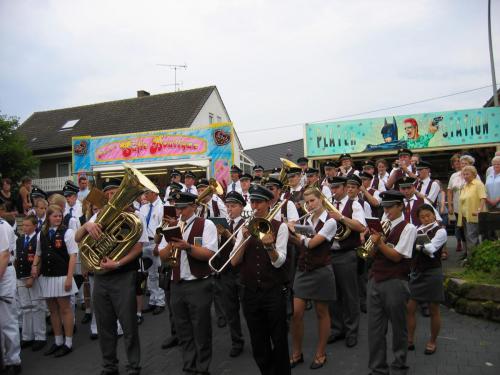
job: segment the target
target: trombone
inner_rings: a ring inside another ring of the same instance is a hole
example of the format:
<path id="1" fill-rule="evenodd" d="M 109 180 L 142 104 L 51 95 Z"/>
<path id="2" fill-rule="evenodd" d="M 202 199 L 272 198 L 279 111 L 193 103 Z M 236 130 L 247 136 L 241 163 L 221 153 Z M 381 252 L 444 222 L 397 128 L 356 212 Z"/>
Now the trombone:
<path id="1" fill-rule="evenodd" d="M 209 260 L 208 264 L 213 271 L 217 273 L 221 273 L 226 268 L 237 253 L 241 250 L 251 237 L 261 240 L 264 236 L 272 231 L 272 226 L 271 222 L 278 212 L 279 212 L 286 201 L 285 199 L 278 204 L 277 203 L 264 219 L 255 217 L 255 210 L 252 216 L 247 219 L 231 236 L 217 251 Z M 213 263 L 220 253 L 245 226 L 249 231 L 251 236 L 244 239 L 232 252 L 224 263 L 218 268 Z"/>

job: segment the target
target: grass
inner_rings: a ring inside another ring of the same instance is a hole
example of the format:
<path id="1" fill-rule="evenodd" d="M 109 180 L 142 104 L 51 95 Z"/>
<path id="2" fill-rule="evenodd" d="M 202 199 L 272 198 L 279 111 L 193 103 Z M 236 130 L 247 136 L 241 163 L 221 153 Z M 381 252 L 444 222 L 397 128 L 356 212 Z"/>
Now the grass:
<path id="1" fill-rule="evenodd" d="M 468 282 L 484 284 L 495 285 L 500 286 L 500 274 L 495 272 L 493 273 L 489 273 L 481 271 L 478 271 L 466 268 L 467 269 L 454 270 L 447 272 L 447 276 L 462 279 Z"/>

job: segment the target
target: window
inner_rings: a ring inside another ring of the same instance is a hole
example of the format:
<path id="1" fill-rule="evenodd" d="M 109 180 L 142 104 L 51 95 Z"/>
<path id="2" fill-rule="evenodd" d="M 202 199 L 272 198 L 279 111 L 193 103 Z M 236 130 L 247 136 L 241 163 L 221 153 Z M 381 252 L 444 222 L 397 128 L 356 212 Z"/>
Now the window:
<path id="1" fill-rule="evenodd" d="M 212 124 L 214 119 L 214 115 L 211 113 L 209 113 L 209 124 Z"/>
<path id="2" fill-rule="evenodd" d="M 61 127 L 60 131 L 69 130 L 70 130 L 76 125 L 79 120 L 80 119 L 75 119 L 73 120 L 69 120 Z"/>
<path id="3" fill-rule="evenodd" d="M 57 163 L 57 168 L 56 173 L 57 171 L 57 177 L 63 177 L 70 176 L 71 174 L 71 163 Z"/>

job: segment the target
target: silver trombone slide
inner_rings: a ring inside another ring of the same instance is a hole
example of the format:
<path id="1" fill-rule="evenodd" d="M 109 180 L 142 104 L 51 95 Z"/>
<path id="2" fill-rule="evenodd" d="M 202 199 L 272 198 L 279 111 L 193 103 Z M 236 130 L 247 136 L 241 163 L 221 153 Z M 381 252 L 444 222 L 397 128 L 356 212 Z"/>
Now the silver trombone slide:
<path id="1" fill-rule="evenodd" d="M 250 237 L 245 238 L 238 246 L 237 248 L 233 250 L 233 254 L 230 254 L 228 258 L 224 264 L 218 268 L 218 269 L 211 264 L 212 260 L 217 257 L 220 251 L 217 252 L 209 261 L 209 265 L 212 270 L 217 273 L 220 273 L 228 266 L 231 261 L 236 255 L 239 252 L 252 236 L 248 236 Z"/>

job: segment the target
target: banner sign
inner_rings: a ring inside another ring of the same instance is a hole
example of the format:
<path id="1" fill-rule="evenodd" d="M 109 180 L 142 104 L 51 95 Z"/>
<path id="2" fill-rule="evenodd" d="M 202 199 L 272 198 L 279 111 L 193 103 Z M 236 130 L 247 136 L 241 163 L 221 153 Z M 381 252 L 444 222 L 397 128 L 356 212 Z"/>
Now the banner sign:
<path id="1" fill-rule="evenodd" d="M 325 123 L 313 123 L 305 125 L 306 142 L 306 156 L 313 157 L 327 156 L 348 153 L 352 154 L 365 152 L 386 151 L 395 150 L 400 148 L 421 149 L 430 149 L 440 147 L 469 145 L 500 142 L 500 108 L 496 107 L 396 116 L 389 116 L 378 118 Z"/>
<path id="2" fill-rule="evenodd" d="M 94 166 L 118 164 L 125 162 L 132 164 L 136 163 L 155 162 L 166 160 L 198 159 L 211 159 L 211 175 L 220 181 L 229 181 L 229 170 L 233 160 L 233 128 L 231 123 L 223 123 L 201 128 L 191 128 L 115 135 L 98 137 L 73 137 L 72 143 L 73 147 L 73 163 L 74 173 L 90 172 Z"/>

